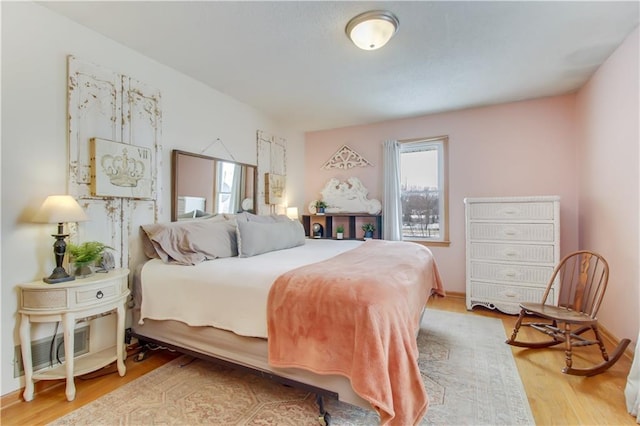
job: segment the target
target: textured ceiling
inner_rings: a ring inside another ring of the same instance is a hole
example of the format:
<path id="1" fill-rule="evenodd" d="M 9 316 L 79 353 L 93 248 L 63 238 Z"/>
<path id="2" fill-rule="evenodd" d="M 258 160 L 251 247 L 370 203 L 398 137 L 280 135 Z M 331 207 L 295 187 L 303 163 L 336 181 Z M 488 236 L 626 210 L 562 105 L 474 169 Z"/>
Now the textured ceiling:
<path id="1" fill-rule="evenodd" d="M 580 87 L 639 23 L 639 2 L 558 2 L 425 2 L 312 2 L 308 1 L 254 2 L 209 1 L 161 2 L 74 2 L 42 2 L 44 6 L 260 110 L 277 121 L 305 131 L 333 128 L 572 92 Z M 360 51 L 345 36 L 344 28 L 352 16 L 371 9 L 388 9 L 398 17 L 401 25 L 396 35 L 382 50 Z"/>

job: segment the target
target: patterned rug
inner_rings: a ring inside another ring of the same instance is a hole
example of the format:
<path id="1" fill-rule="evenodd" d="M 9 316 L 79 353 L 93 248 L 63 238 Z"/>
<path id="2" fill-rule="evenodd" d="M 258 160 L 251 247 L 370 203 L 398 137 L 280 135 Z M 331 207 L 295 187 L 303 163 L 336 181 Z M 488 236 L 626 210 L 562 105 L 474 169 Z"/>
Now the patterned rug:
<path id="1" fill-rule="evenodd" d="M 57 420 L 52 425 L 287 425 L 293 426 L 318 425 L 318 412 L 314 395 L 238 370 L 183 356 Z M 430 407 L 421 425 L 535 425 L 510 347 L 504 343 L 506 335 L 499 319 L 447 312 L 430 309 L 425 314 L 418 340 L 420 351 L 419 364 L 430 400 Z M 331 415 L 331 425 L 377 425 L 379 421 L 376 412 L 325 398 L 326 407 Z"/>

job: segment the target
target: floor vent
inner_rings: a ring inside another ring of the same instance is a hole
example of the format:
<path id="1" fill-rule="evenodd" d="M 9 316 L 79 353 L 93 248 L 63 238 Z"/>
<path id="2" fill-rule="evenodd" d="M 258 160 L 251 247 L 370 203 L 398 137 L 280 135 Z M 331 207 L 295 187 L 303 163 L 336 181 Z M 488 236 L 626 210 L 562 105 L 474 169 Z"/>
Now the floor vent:
<path id="1" fill-rule="evenodd" d="M 33 371 L 35 371 L 46 367 L 58 365 L 58 359 L 63 362 L 65 358 L 65 353 L 62 333 L 55 335 L 55 338 L 49 337 L 33 341 L 31 346 Z M 75 329 L 74 348 L 74 356 L 82 355 L 89 352 L 89 332 L 90 326 Z M 21 347 L 19 344 L 14 350 L 16 362 L 14 364 L 14 378 L 24 375 L 24 368 L 22 360 Z"/>

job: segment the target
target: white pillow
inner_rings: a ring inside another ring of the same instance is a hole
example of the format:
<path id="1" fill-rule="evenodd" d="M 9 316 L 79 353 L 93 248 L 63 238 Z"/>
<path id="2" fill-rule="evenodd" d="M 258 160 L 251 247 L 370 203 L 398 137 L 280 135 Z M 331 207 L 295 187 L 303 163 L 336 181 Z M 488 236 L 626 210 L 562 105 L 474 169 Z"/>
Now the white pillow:
<path id="1" fill-rule="evenodd" d="M 294 247 L 305 244 L 305 235 L 303 225 L 298 221 L 294 221 L 290 220 L 279 222 L 264 223 L 260 222 L 238 220 L 237 225 L 237 236 L 238 252 L 240 257 L 249 257 L 273 251 Z"/>

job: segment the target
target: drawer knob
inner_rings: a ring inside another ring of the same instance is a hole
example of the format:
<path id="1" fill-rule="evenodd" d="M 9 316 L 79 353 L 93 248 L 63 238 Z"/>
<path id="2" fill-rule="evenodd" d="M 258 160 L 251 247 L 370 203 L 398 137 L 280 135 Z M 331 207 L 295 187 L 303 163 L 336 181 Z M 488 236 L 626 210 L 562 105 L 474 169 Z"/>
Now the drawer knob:
<path id="1" fill-rule="evenodd" d="M 516 276 L 516 272 L 512 270 L 508 271 L 505 271 L 504 275 L 507 277 L 508 277 L 512 278 Z"/>
<path id="2" fill-rule="evenodd" d="M 505 253 L 506 256 L 511 257 L 518 255 L 516 254 L 518 253 L 514 250 L 507 250 Z"/>
<path id="3" fill-rule="evenodd" d="M 506 229 L 504 232 L 505 235 L 512 236 L 517 234 L 517 233 L 515 229 Z"/>
<path id="4" fill-rule="evenodd" d="M 98 299 L 102 299 L 104 295 L 104 294 L 100 289 L 96 294 L 96 298 Z"/>
<path id="5" fill-rule="evenodd" d="M 514 298 L 512 297 L 517 297 L 518 295 L 517 293 L 509 291 L 508 291 L 503 294 L 507 297 Z"/>

